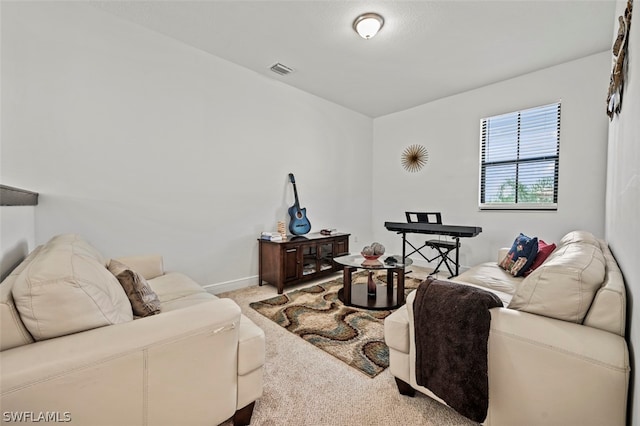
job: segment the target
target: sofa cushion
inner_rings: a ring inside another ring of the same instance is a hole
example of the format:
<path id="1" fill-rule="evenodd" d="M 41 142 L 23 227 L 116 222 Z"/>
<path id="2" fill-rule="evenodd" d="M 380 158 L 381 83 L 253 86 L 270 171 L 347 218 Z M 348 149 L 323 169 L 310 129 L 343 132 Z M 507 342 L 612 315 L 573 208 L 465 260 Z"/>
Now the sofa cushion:
<path id="1" fill-rule="evenodd" d="M 599 242 L 597 238 L 591 233 L 587 231 L 581 230 L 576 230 L 568 233 L 561 239 L 558 245 L 560 247 L 568 244 L 575 243 L 586 243 L 594 246 L 599 247 Z"/>
<path id="2" fill-rule="evenodd" d="M 156 255 L 144 255 L 120 257 L 114 259 L 130 267 L 145 279 L 148 280 L 164 275 L 163 257 L 160 255 L 154 254 Z"/>
<path id="3" fill-rule="evenodd" d="M 522 282 L 523 277 L 515 277 L 497 265 L 495 261 L 479 264 L 474 266 L 457 276 L 451 279 L 451 281 L 468 283 L 494 291 L 498 291 L 510 295 L 514 294 L 518 285 Z"/>
<path id="4" fill-rule="evenodd" d="M 204 288 L 187 276 L 179 272 L 168 272 L 163 275 L 147 281 L 160 299 L 162 312 L 168 312 L 211 300 L 218 297 L 207 292 Z"/>
<path id="5" fill-rule="evenodd" d="M 112 259 L 109 264 L 108 269 L 119 281 L 128 297 L 132 307 L 133 314 L 140 317 L 144 317 L 160 313 L 160 302 L 157 295 L 151 288 L 145 279 L 139 274 L 123 263 Z"/>
<path id="6" fill-rule="evenodd" d="M 61 234 L 51 238 L 45 245 L 49 247 L 58 246 L 73 246 L 73 252 L 77 255 L 95 259 L 97 262 L 106 267 L 108 263 L 108 259 L 103 256 L 98 250 L 77 234 Z"/>
<path id="7" fill-rule="evenodd" d="M 532 263 L 530 267 L 524 274 L 525 277 L 532 273 L 536 269 L 544 263 L 544 262 L 556 248 L 556 243 L 547 244 L 544 240 L 538 240 L 538 252 L 533 263 Z"/>
<path id="8" fill-rule="evenodd" d="M 511 248 L 508 253 L 500 263 L 500 266 L 514 276 L 518 277 L 523 275 L 525 271 L 527 271 L 535 259 L 538 249 L 538 241 L 536 237 L 531 238 L 521 233 L 516 238 Z"/>
<path id="9" fill-rule="evenodd" d="M 65 235 L 53 239 L 42 248 L 38 254 L 17 278 L 12 291 L 14 302 L 24 324 L 35 340 L 47 339 L 112 324 L 127 322 L 133 319 L 131 304 L 118 281 L 107 269 L 104 264 L 104 258 L 92 247 L 78 236 Z"/>
<path id="10" fill-rule="evenodd" d="M 578 323 L 582 322 L 591 304 L 595 294 L 602 285 L 605 278 L 605 260 L 601 249 L 588 242 L 576 242 L 561 246 L 538 268 L 522 281 L 510 303 L 509 308 L 515 309 L 554 318 Z"/>

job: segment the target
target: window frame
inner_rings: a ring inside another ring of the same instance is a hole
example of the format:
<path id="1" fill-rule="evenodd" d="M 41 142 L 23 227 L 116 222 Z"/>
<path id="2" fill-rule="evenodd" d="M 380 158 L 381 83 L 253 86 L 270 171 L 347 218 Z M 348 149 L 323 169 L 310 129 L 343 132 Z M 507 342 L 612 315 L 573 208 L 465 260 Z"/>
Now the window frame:
<path id="1" fill-rule="evenodd" d="M 561 115 L 561 99 L 555 102 L 486 117 L 480 119 L 480 155 L 478 205 L 481 211 L 501 210 L 526 211 L 536 210 L 549 211 L 558 211 L 559 176 Z M 520 135 L 521 115 L 525 113 L 548 108 L 553 106 L 557 107 L 557 121 L 555 147 L 555 155 L 543 155 L 519 159 L 521 142 Z M 517 195 L 519 166 L 525 164 L 532 164 L 543 161 L 554 161 L 554 171 L 553 202 L 544 203 L 518 202 Z M 516 159 L 493 161 L 485 161 L 487 151 L 486 144 L 486 127 L 489 120 L 510 115 L 517 115 L 517 125 L 516 129 L 517 139 L 515 143 Z M 516 181 L 515 202 L 485 202 L 486 192 L 486 172 L 487 166 L 512 165 L 516 166 L 515 176 Z"/>

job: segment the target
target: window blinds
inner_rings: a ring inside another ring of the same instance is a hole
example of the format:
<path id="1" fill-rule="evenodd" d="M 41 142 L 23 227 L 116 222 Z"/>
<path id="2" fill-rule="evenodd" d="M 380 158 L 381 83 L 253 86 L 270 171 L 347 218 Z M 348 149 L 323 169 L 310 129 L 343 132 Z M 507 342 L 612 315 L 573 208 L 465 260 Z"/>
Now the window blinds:
<path id="1" fill-rule="evenodd" d="M 495 208 L 556 208 L 558 195 L 559 142 L 560 134 L 560 102 L 552 104 L 492 117 L 481 120 L 481 160 L 480 207 Z"/>

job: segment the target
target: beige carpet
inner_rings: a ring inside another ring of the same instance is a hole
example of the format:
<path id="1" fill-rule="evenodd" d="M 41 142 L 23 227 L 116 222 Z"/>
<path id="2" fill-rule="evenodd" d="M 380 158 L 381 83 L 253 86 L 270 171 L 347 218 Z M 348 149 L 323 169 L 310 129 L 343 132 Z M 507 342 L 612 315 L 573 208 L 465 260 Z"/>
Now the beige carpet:
<path id="1" fill-rule="evenodd" d="M 356 426 L 422 425 L 443 426 L 454 425 L 467 426 L 475 424 L 452 410 L 419 393 L 413 398 L 399 395 L 393 377 L 387 369 L 372 379 L 325 352 L 286 330 L 249 307 L 249 303 L 259 301 L 278 294 L 275 287 L 269 285 L 257 286 L 219 294 L 217 296 L 231 298 L 239 304 L 244 314 L 264 330 L 266 337 L 266 358 L 263 395 L 256 403 L 251 425 L 264 426 Z M 425 271 L 413 266 L 414 272 L 410 275 L 417 278 L 426 275 Z M 312 285 L 318 282 L 310 282 L 305 284 L 285 288 L 285 292 Z M 327 279 L 333 279 L 341 275 L 335 274 Z M 222 424 L 226 426 L 233 424 L 229 421 Z"/>
<path id="2" fill-rule="evenodd" d="M 341 276 L 335 279 L 295 290 L 288 291 L 283 294 L 260 301 L 251 303 L 250 307 L 306 341 L 327 352 L 370 377 L 374 377 L 389 366 L 388 348 L 385 343 L 383 326 L 385 318 L 391 314 L 393 310 L 370 310 L 347 306 L 339 298 L 338 292 L 343 288 L 343 280 Z M 386 270 L 372 275 L 380 293 L 386 294 Z M 352 275 L 352 286 L 366 288 L 368 274 L 364 271 Z M 405 294 L 417 288 L 422 280 L 407 277 L 405 281 Z"/>

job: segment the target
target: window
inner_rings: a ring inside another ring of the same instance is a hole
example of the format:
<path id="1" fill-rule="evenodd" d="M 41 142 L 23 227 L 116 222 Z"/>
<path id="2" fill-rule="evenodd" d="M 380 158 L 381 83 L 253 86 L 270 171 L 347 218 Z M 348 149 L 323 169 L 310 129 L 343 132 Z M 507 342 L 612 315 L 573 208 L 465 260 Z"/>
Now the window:
<path id="1" fill-rule="evenodd" d="M 557 210 L 560 127 L 560 102 L 552 104 L 487 118 L 481 120 L 481 144 L 480 209 L 538 209 Z"/>

